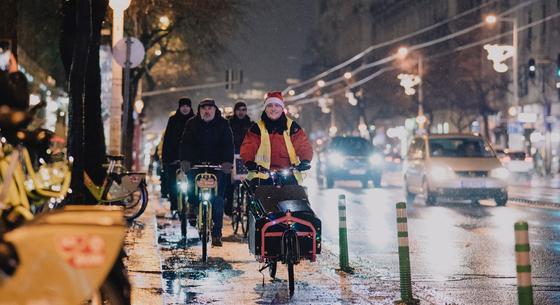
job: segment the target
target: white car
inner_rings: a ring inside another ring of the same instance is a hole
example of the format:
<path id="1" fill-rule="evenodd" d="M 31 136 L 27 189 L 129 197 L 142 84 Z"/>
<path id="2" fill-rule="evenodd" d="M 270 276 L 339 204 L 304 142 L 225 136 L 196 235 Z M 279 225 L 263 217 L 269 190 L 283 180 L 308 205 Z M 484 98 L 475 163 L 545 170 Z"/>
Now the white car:
<path id="1" fill-rule="evenodd" d="M 481 136 L 462 134 L 447 134 L 445 135 L 428 135 L 414 138 L 411 142 L 403 170 L 407 202 L 412 203 L 418 194 L 423 194 L 427 206 L 436 204 L 438 198 L 469 200 L 474 204 L 478 204 L 479 199 L 494 199 L 498 206 L 504 206 L 508 201 L 507 186 L 507 180 L 510 172 L 504 168 L 489 144 Z"/>

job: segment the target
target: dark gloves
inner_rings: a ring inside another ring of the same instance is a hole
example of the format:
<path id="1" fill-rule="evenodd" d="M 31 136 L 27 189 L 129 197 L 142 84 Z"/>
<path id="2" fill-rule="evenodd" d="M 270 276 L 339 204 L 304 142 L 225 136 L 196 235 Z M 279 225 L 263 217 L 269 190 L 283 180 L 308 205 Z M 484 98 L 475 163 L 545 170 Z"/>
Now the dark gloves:
<path id="1" fill-rule="evenodd" d="M 232 171 L 232 165 L 233 167 L 232 163 L 228 162 L 225 162 L 221 164 L 222 171 L 226 174 L 230 174 Z"/>
<path id="2" fill-rule="evenodd" d="M 311 167 L 310 161 L 306 160 L 302 160 L 299 165 L 297 165 L 296 169 L 299 171 L 305 171 L 310 169 Z"/>
<path id="3" fill-rule="evenodd" d="M 252 161 L 248 161 L 245 163 L 245 167 L 250 171 L 256 171 L 258 170 L 258 166 L 256 162 Z"/>
<path id="4" fill-rule="evenodd" d="M 191 163 L 189 161 L 183 160 L 182 162 L 181 160 L 181 165 L 180 167 L 183 172 L 186 173 L 191 169 Z"/>

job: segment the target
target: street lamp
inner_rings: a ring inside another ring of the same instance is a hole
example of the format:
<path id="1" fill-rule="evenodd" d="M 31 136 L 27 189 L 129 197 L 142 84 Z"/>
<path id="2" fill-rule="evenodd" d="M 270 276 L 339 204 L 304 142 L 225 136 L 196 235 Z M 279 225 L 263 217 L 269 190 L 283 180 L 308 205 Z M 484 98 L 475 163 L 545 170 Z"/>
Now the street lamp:
<path id="1" fill-rule="evenodd" d="M 122 92 L 122 70 L 113 56 L 112 63 L 112 94 L 110 109 L 110 133 L 109 148 L 110 154 L 114 154 L 116 155 L 121 153 L 121 124 L 123 99 Z M 124 29 L 124 11 L 129 7 L 131 0 L 110 0 L 109 4 L 113 11 L 112 38 L 112 48 L 123 38 Z"/>
<path id="2" fill-rule="evenodd" d="M 513 83 L 514 81 L 513 88 L 513 105 L 516 106 L 519 104 L 518 99 L 518 56 L 519 52 L 518 47 L 518 23 L 516 18 L 501 17 L 491 14 L 486 16 L 485 21 L 487 24 L 492 25 L 496 24 L 499 21 L 504 22 L 511 23 L 513 27 Z"/>
<path id="3" fill-rule="evenodd" d="M 408 95 L 412 95 L 416 92 L 412 87 L 418 84 L 418 118 L 425 118 L 424 114 L 423 105 L 423 92 L 422 87 L 423 79 L 422 81 L 423 73 L 423 60 L 421 56 L 417 56 L 418 72 L 418 76 L 407 74 L 400 74 L 397 78 L 401 80 L 401 84 L 405 89 L 405 93 Z M 396 55 L 398 58 L 403 59 L 407 56 L 409 52 L 408 48 L 404 47 L 400 47 Z M 422 119 L 417 120 L 419 127 L 419 131 L 422 135 L 425 131 L 425 124 L 428 120 Z"/>

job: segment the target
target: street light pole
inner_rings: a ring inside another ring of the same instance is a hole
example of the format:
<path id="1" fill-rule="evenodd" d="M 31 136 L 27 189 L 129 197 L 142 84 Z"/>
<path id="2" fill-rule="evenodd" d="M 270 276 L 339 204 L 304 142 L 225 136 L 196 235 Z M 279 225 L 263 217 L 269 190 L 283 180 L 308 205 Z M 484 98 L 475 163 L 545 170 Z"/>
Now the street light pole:
<path id="1" fill-rule="evenodd" d="M 420 81 L 418 85 L 418 102 L 419 100 L 418 107 L 419 129 L 421 134 L 424 134 L 425 124 L 425 120 L 421 118 L 425 117 L 424 116 L 423 99 L 423 63 L 422 58 L 420 55 L 418 58 L 418 72 L 420 79 Z"/>
<path id="2" fill-rule="evenodd" d="M 513 63 L 513 78 L 514 84 L 513 88 L 514 92 L 513 91 L 514 96 L 513 103 L 514 101 L 514 106 L 519 106 L 518 96 L 518 89 L 519 85 L 518 80 L 518 59 L 519 55 L 518 46 L 518 23 L 516 18 L 507 18 L 508 21 L 512 22 L 513 26 L 513 45 L 515 52 L 514 50 Z"/>
<path id="3" fill-rule="evenodd" d="M 121 154 L 121 127 L 123 98 L 122 93 L 122 81 L 123 76 L 122 69 L 113 56 L 112 63 L 112 87 L 110 111 L 110 119 L 109 126 L 110 130 L 109 141 L 109 153 L 113 155 L 117 155 Z M 130 0 L 111 0 L 109 4 L 113 10 L 112 39 L 112 48 L 123 38 L 124 28 L 124 11 L 130 5 Z"/>

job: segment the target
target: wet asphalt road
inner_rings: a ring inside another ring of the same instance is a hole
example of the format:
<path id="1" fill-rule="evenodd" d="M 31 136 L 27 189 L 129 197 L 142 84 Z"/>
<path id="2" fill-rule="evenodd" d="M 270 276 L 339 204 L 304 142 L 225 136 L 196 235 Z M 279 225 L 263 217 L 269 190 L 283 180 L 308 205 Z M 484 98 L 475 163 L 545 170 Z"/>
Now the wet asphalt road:
<path id="1" fill-rule="evenodd" d="M 535 304 L 560 304 L 560 209 L 536 207 L 510 201 L 506 207 L 496 207 L 493 201 L 483 201 L 479 207 L 460 202 L 442 202 L 434 207 L 426 206 L 419 197 L 414 204 L 408 207 L 409 238 L 411 245 L 411 263 L 415 292 L 422 296 L 425 292 L 437 296 L 437 302 L 464 304 L 517 304 L 513 224 L 518 220 L 527 220 L 530 227 L 531 255 L 535 296 Z M 396 216 L 395 203 L 403 200 L 402 188 L 389 186 L 379 189 L 361 189 L 358 184 L 340 183 L 336 189 L 326 190 L 311 186 L 311 201 L 314 209 L 323 221 L 324 239 L 332 241 L 335 246 L 338 242 L 337 219 L 337 196 L 344 193 L 347 198 L 347 221 L 351 261 L 361 266 L 369 266 L 373 273 L 384 279 L 398 279 L 398 259 L 396 249 Z"/>
<path id="2" fill-rule="evenodd" d="M 278 280 L 271 280 L 265 269 L 264 278 L 258 271 L 259 265 L 250 254 L 243 239 L 232 235 L 229 221 L 224 222 L 224 248 L 210 248 L 210 260 L 207 264 L 200 263 L 200 245 L 191 227 L 187 247 L 180 243 L 178 221 L 163 217 L 158 218 L 158 241 L 162 263 L 165 304 L 390 304 L 399 298 L 399 283 L 395 203 L 404 199 L 401 187 L 386 185 L 380 189 L 361 189 L 359 183 L 343 182 L 328 190 L 318 186 L 314 179 L 307 179 L 307 184 L 313 208 L 323 223 L 324 252 L 315 263 L 304 262 L 296 267 L 296 293 L 292 299 L 288 297 L 285 266 L 279 266 Z M 478 206 L 457 202 L 443 202 L 434 207 L 427 207 L 420 198 L 408 208 L 412 275 L 415 295 L 425 304 L 517 304 L 513 223 L 521 219 L 529 221 L 535 304 L 560 304 L 560 209 L 537 207 L 523 203 L 509 202 L 507 206 L 498 208 L 490 200 Z M 341 193 L 347 196 L 347 218 L 351 266 L 357 271 L 352 276 L 338 271 L 338 217 L 337 198 Z"/>

